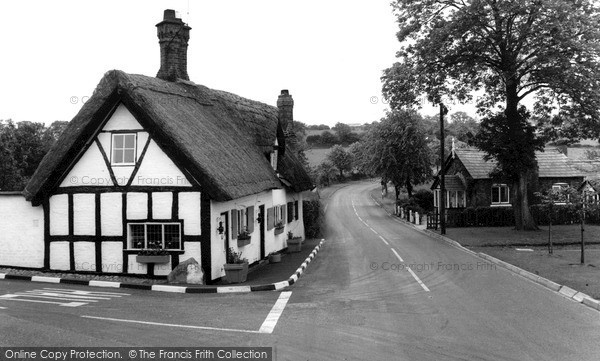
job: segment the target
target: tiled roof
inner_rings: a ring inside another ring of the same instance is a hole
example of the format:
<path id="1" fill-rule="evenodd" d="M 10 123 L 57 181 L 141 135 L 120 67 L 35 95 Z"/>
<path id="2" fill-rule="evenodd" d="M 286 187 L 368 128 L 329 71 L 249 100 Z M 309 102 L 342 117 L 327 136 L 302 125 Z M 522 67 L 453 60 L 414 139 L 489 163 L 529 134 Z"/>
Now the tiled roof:
<path id="1" fill-rule="evenodd" d="M 539 170 L 539 177 L 543 178 L 558 177 L 582 177 L 586 175 L 584 171 L 579 170 L 573 167 L 568 157 L 561 153 L 555 148 L 547 148 L 542 152 L 535 152 Z M 489 173 L 494 170 L 496 163 L 494 160 L 484 161 L 485 152 L 479 150 L 470 148 L 455 149 L 456 156 L 463 164 L 473 179 L 485 179 L 490 178 Z"/>

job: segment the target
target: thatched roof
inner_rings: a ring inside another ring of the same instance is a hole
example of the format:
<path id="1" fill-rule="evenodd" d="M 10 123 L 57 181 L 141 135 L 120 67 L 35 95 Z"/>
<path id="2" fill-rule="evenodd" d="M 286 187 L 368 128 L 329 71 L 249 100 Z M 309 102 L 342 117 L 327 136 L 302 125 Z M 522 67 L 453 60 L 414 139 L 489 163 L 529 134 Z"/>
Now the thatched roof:
<path id="1" fill-rule="evenodd" d="M 169 82 L 160 79 L 113 70 L 106 73 L 93 94 L 70 123 L 59 140 L 42 161 L 23 194 L 35 203 L 49 195 L 66 175 L 78 155 L 98 132 L 119 103 L 123 103 L 167 154 L 186 175 L 196 181 L 212 199 L 220 201 L 229 200 L 284 186 L 277 174 L 281 175 L 295 192 L 311 189 L 312 184 L 305 170 L 290 150 L 283 152 L 277 172 L 273 171 L 267 156 L 277 135 L 283 143 L 281 127 L 277 118 L 278 111 L 276 107 L 243 98 L 233 94 L 212 89 L 186 81 Z"/>
<path id="2" fill-rule="evenodd" d="M 537 151 L 535 154 L 538 165 L 538 177 L 542 178 L 565 177 L 583 177 L 586 173 L 573 167 L 568 157 L 555 148 L 546 148 L 543 152 Z M 485 152 L 471 148 L 462 148 L 454 150 L 457 158 L 461 161 L 473 179 L 490 179 L 490 173 L 496 168 L 496 162 L 493 160 L 488 161 L 484 160 Z"/>

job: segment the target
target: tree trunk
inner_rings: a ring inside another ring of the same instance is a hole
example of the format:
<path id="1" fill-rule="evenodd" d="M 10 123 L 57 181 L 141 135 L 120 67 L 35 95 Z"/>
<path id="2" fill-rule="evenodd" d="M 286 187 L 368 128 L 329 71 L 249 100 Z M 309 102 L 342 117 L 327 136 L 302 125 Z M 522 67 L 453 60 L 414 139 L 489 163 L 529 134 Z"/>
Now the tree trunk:
<path id="1" fill-rule="evenodd" d="M 529 209 L 528 188 L 529 177 L 532 171 L 531 169 L 521 169 L 516 175 L 512 173 L 515 198 L 512 202 L 515 220 L 515 228 L 518 230 L 539 230 L 533 218 Z M 518 110 L 519 99 L 517 89 L 518 86 L 516 73 L 512 72 L 505 73 L 506 85 L 506 106 L 505 113 L 512 139 L 515 139 L 515 144 L 524 149 L 516 149 L 522 152 L 533 152 L 533 149 L 526 149 L 527 145 L 520 141 L 524 139 L 524 135 Z M 524 154 L 524 156 L 531 156 L 535 157 L 534 154 Z"/>
<path id="2" fill-rule="evenodd" d="M 517 203 L 512 206 L 515 207 L 515 217 L 519 216 L 515 219 L 515 225 L 517 230 L 534 231 L 539 229 L 529 210 L 528 182 L 529 174 L 527 171 L 523 171 L 519 174 L 519 178 L 516 183 L 518 185 L 516 189 L 517 195 Z"/>
<path id="3" fill-rule="evenodd" d="M 412 192 L 413 188 L 411 183 L 410 180 L 406 180 L 406 184 L 405 185 L 407 190 L 408 198 L 410 199 L 412 196 Z"/>

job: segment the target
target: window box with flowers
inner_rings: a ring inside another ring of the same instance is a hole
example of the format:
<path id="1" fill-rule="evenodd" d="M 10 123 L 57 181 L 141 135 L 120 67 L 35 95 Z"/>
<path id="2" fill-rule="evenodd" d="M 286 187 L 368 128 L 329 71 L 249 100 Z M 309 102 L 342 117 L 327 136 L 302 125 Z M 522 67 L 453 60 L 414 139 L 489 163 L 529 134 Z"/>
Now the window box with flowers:
<path id="1" fill-rule="evenodd" d="M 170 256 L 165 250 L 155 249 L 146 249 L 148 250 L 143 250 L 138 253 L 135 260 L 139 263 L 148 264 L 153 263 L 158 264 L 162 264 L 170 262 Z"/>
<path id="2" fill-rule="evenodd" d="M 284 229 L 284 223 L 281 221 L 276 223 L 274 229 L 274 233 L 275 235 L 283 233 Z"/>

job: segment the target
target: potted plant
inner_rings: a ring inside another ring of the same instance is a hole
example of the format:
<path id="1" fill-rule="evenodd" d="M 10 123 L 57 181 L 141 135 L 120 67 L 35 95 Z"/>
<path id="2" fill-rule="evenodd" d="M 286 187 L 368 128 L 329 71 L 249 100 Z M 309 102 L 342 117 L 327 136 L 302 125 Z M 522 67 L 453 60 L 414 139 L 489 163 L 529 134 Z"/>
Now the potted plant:
<path id="1" fill-rule="evenodd" d="M 284 225 L 283 221 L 280 221 L 276 223 L 274 227 L 275 227 L 274 235 L 275 233 L 275 235 L 283 233 L 284 227 Z"/>
<path id="2" fill-rule="evenodd" d="M 278 252 L 273 252 L 269 254 L 269 263 L 277 263 L 281 262 L 281 254 Z"/>
<path id="3" fill-rule="evenodd" d="M 153 263 L 157 264 L 168 263 L 170 259 L 170 256 L 167 251 L 157 246 L 152 247 L 154 248 L 144 249 L 139 252 L 136 257 L 136 261 L 139 263 L 148 264 Z"/>
<path id="4" fill-rule="evenodd" d="M 249 244 L 251 239 L 251 236 L 246 227 L 244 227 L 239 233 L 237 237 L 238 245 L 238 247 L 241 247 Z"/>
<path id="5" fill-rule="evenodd" d="M 246 281 L 248 272 L 248 262 L 246 258 L 242 258 L 242 252 L 236 252 L 233 248 L 229 248 L 226 253 L 226 263 L 224 267 L 227 283 L 241 283 Z"/>
<path id="6" fill-rule="evenodd" d="M 302 237 L 300 237 L 294 236 L 291 230 L 288 234 L 287 244 L 288 246 L 288 252 L 300 252 L 301 250 L 303 240 Z"/>

